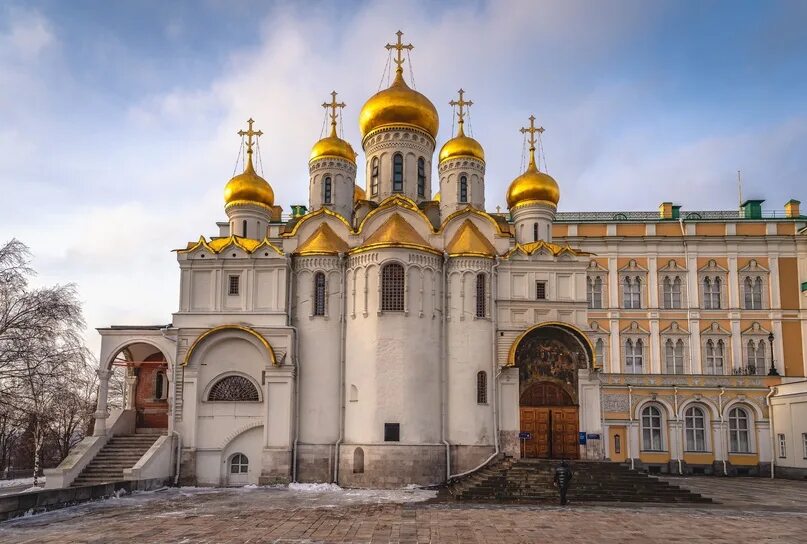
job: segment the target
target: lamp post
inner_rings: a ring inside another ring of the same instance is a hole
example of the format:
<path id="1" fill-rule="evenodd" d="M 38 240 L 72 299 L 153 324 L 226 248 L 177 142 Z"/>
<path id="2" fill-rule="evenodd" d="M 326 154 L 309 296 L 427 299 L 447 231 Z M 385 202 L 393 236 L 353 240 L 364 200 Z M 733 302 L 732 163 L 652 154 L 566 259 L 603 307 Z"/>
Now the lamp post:
<path id="1" fill-rule="evenodd" d="M 774 336 L 772 331 L 768 336 L 770 346 L 771 360 L 771 365 L 768 374 L 770 376 L 780 376 L 775 366 L 774 361 L 774 357 L 773 346 Z"/>

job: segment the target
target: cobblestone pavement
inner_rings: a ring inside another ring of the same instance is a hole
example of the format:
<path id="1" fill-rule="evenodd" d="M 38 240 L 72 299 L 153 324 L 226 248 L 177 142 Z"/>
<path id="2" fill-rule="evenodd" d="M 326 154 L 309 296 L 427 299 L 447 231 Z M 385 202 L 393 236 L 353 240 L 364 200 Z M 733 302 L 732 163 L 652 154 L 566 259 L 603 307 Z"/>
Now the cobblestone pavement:
<path id="1" fill-rule="evenodd" d="M 342 542 L 440 542 L 463 544 L 493 542 L 497 544 L 560 542 L 565 544 L 601 542 L 638 543 L 664 542 L 669 543 L 807 543 L 807 519 L 804 500 L 797 506 L 792 501 L 807 492 L 806 482 L 775 481 L 778 500 L 769 498 L 766 511 L 759 511 L 757 499 L 773 489 L 758 479 L 689 478 L 687 486 L 710 486 L 718 482 L 722 493 L 730 494 L 733 487 L 736 499 L 732 504 L 702 507 L 646 507 L 641 505 L 595 506 L 572 505 L 568 507 L 542 506 L 480 505 L 415 501 L 430 498 L 429 492 L 299 491 L 272 488 L 212 490 L 170 489 L 93 503 L 0 523 L 0 542 L 28 543 L 103 542 L 207 543 L 230 542 L 279 542 L 283 543 Z"/>

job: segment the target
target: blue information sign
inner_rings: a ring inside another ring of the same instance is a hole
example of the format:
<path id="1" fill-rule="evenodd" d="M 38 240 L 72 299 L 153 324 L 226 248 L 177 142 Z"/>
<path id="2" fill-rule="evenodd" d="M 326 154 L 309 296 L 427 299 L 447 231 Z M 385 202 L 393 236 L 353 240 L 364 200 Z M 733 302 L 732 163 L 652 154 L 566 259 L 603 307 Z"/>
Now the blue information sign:
<path id="1" fill-rule="evenodd" d="M 584 432 L 579 432 L 579 444 L 581 445 L 585 445 L 586 443 L 586 433 Z"/>
<path id="2" fill-rule="evenodd" d="M 600 434 L 596 433 L 588 433 L 586 437 L 587 439 L 592 440 L 599 440 L 600 438 Z"/>
<path id="3" fill-rule="evenodd" d="M 519 439 L 524 440 L 531 440 L 532 438 L 532 434 L 531 432 L 521 431 L 519 434 Z"/>

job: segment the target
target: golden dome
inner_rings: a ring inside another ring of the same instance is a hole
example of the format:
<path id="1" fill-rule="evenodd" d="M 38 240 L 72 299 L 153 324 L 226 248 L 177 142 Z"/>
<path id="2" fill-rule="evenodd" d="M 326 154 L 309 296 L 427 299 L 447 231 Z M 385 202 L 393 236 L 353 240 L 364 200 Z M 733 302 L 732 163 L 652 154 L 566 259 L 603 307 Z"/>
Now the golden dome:
<path id="1" fill-rule="evenodd" d="M 535 162 L 534 153 L 534 149 L 531 148 L 529 165 L 526 171 L 512 181 L 508 189 L 506 197 L 508 208 L 512 208 L 518 204 L 530 201 L 540 201 L 549 202 L 554 205 L 558 204 L 560 197 L 560 192 L 558 184 L 552 177 L 545 173 L 538 170 Z"/>
<path id="2" fill-rule="evenodd" d="M 362 200 L 366 200 L 366 193 L 364 189 L 357 185 L 354 185 L 354 202 L 357 201 Z"/>
<path id="3" fill-rule="evenodd" d="M 430 100 L 420 93 L 410 88 L 404 81 L 400 66 L 390 87 L 375 94 L 364 104 L 360 114 L 359 125 L 362 138 L 377 128 L 388 125 L 412 125 L 424 130 L 434 138 L 438 134 L 439 120 L 437 110 Z"/>
<path id="4" fill-rule="evenodd" d="M 463 124 L 461 121 L 457 136 L 447 141 L 440 150 L 439 159 L 440 163 L 448 159 L 456 157 L 468 157 L 475 158 L 481 161 L 485 160 L 483 147 L 473 138 L 464 135 Z"/>
<path id="5" fill-rule="evenodd" d="M 335 127 L 332 127 L 330 135 L 317 141 L 314 145 L 311 152 L 309 162 L 324 157 L 336 157 L 345 159 L 355 164 L 357 155 L 350 144 L 336 135 Z"/>
<path id="6" fill-rule="evenodd" d="M 226 185 L 224 191 L 225 204 L 229 204 L 238 201 L 261 204 L 270 207 L 274 205 L 274 193 L 269 183 L 255 172 L 252 159 L 252 151 L 248 149 L 248 158 L 246 167 L 244 172 L 232 178 Z"/>

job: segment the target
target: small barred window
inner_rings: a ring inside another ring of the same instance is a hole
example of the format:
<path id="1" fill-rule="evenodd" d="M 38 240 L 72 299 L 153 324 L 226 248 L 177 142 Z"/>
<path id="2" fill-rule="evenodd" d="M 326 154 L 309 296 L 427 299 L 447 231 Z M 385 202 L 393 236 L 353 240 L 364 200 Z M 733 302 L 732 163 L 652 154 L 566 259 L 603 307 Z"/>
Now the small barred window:
<path id="1" fill-rule="evenodd" d="M 487 316 L 487 309 L 486 304 L 487 300 L 486 291 L 486 275 L 481 273 L 476 276 L 476 317 L 483 318 Z"/>
<path id="2" fill-rule="evenodd" d="M 393 192 L 403 192 L 404 172 L 404 162 L 403 157 L 400 153 L 393 155 Z"/>
<path id="3" fill-rule="evenodd" d="M 546 293 L 546 282 L 542 281 L 536 281 L 536 300 L 544 300 L 547 298 Z"/>
<path id="4" fill-rule="evenodd" d="M 322 272 L 317 272 L 314 277 L 314 310 L 313 314 L 316 316 L 325 316 L 326 290 L 326 285 L 325 274 Z"/>
<path id="5" fill-rule="evenodd" d="M 382 269 L 381 280 L 382 287 L 381 291 L 381 311 L 404 311 L 404 269 L 402 265 L 395 263 L 386 264 Z"/>
<path id="6" fill-rule="evenodd" d="M 467 176 L 464 175 L 460 177 L 459 190 L 459 203 L 468 203 L 468 187 Z"/>
<path id="7" fill-rule="evenodd" d="M 477 404 L 487 404 L 487 375 L 485 371 L 481 371 L 477 373 Z"/>
<path id="8" fill-rule="evenodd" d="M 236 275 L 230 275 L 229 278 L 228 291 L 228 295 L 234 296 L 239 295 L 240 281 L 240 276 Z"/>
<path id="9" fill-rule="evenodd" d="M 323 202 L 326 204 L 332 204 L 332 178 L 329 176 L 324 178 L 324 193 Z"/>
<path id="10" fill-rule="evenodd" d="M 371 164 L 371 185 L 370 183 L 371 195 L 376 196 L 378 193 L 379 169 L 379 161 L 378 157 L 374 157 Z"/>
<path id="11" fill-rule="evenodd" d="M 258 391 L 254 384 L 248 379 L 242 376 L 236 375 L 231 375 L 223 378 L 212 386 L 208 395 L 208 401 L 259 401 L 259 396 Z"/>

